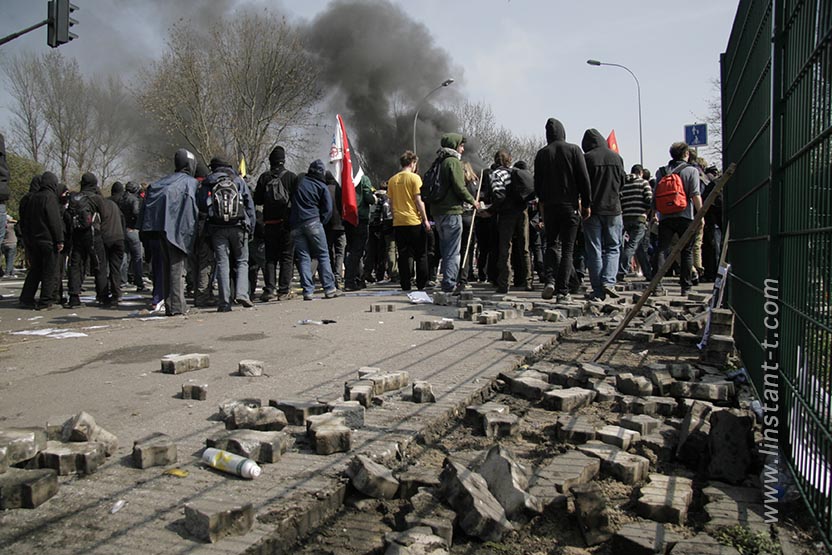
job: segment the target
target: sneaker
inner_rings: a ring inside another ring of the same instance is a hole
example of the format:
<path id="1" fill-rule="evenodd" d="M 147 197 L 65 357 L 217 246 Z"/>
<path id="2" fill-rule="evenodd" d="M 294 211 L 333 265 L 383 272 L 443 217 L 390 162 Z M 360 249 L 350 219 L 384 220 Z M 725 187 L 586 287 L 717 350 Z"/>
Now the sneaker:
<path id="1" fill-rule="evenodd" d="M 287 291 L 289 292 L 280 293 L 280 291 L 277 295 L 277 301 L 283 301 L 292 299 L 296 295 L 291 291 Z"/>
<path id="2" fill-rule="evenodd" d="M 306 301 L 311 301 L 313 300 L 313 296 L 311 295 L 304 294 L 303 296 L 303 300 Z"/>
<path id="3" fill-rule="evenodd" d="M 604 293 L 606 297 L 609 297 L 615 299 L 620 297 L 620 295 L 614 288 L 614 286 L 605 285 L 603 288 Z"/>
<path id="4" fill-rule="evenodd" d="M 53 304 L 54 303 L 48 302 L 50 303 L 38 303 L 36 307 L 36 310 L 41 311 L 47 311 L 56 308 Z"/>
<path id="5" fill-rule="evenodd" d="M 241 305 L 246 308 L 252 308 L 254 305 L 252 301 L 247 297 L 238 297 L 235 301 L 236 303 Z"/>
<path id="6" fill-rule="evenodd" d="M 70 295 L 68 303 L 66 304 L 66 308 L 74 308 L 82 306 L 82 304 L 78 295 Z"/>
<path id="7" fill-rule="evenodd" d="M 553 298 L 555 292 L 555 288 L 554 284 L 547 283 L 544 288 L 542 294 L 542 298 L 545 300 L 549 300 Z"/>
<path id="8" fill-rule="evenodd" d="M 275 297 L 272 293 L 265 291 L 264 291 L 258 299 L 262 302 L 268 302 L 272 301 Z"/>
<path id="9" fill-rule="evenodd" d="M 157 303 L 151 305 L 148 311 L 152 314 L 156 314 L 164 312 L 165 308 L 164 304 L 164 300 L 162 300 Z M 70 302 L 70 307 L 71 305 L 71 300 Z"/>
<path id="10" fill-rule="evenodd" d="M 325 298 L 328 299 L 335 298 L 343 295 L 342 291 L 340 291 L 340 290 L 336 288 L 325 292 Z"/>
<path id="11" fill-rule="evenodd" d="M 573 300 L 570 294 L 566 293 L 568 294 L 561 294 L 557 295 L 556 301 L 559 303 L 571 303 Z"/>
<path id="12" fill-rule="evenodd" d="M 232 308 L 228 305 L 222 305 L 217 308 L 217 312 L 222 313 L 231 312 Z"/>

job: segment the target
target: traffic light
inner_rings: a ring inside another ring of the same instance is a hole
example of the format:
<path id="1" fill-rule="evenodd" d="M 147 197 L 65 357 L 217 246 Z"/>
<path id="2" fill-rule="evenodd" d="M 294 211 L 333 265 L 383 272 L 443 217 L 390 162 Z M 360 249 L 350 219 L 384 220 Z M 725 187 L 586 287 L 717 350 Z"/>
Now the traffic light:
<path id="1" fill-rule="evenodd" d="M 79 22 L 71 16 L 79 8 L 68 0 L 50 0 L 48 3 L 48 32 L 47 41 L 49 46 L 54 48 L 77 38 L 76 34 L 70 32 L 70 28 Z"/>

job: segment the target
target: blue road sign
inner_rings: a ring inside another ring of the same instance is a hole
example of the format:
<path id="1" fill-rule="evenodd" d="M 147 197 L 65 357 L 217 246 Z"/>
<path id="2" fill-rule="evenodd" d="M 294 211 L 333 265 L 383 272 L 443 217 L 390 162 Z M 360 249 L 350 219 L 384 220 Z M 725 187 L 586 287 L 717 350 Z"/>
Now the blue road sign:
<path id="1" fill-rule="evenodd" d="M 707 124 L 684 125 L 685 135 L 685 142 L 692 147 L 705 146 L 708 144 L 707 137 Z"/>

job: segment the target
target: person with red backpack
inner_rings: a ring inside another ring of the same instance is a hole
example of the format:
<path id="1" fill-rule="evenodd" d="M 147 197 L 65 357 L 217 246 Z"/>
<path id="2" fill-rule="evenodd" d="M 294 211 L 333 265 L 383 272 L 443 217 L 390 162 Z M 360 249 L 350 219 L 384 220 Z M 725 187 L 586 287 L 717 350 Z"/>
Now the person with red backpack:
<path id="1" fill-rule="evenodd" d="M 702 208 L 702 202 L 699 181 L 699 173 L 696 167 L 687 163 L 690 156 L 689 146 L 683 142 L 672 143 L 669 151 L 672 158 L 666 166 L 658 169 L 656 173 L 656 189 L 654 195 L 654 207 L 660 219 L 659 226 L 659 251 L 657 268 L 661 268 L 665 261 L 674 235 L 682 236 L 693 219 L 696 212 Z M 686 296 L 692 286 L 691 274 L 693 265 L 693 241 L 691 240 L 684 247 L 681 254 L 681 268 L 680 283 L 682 296 Z"/>

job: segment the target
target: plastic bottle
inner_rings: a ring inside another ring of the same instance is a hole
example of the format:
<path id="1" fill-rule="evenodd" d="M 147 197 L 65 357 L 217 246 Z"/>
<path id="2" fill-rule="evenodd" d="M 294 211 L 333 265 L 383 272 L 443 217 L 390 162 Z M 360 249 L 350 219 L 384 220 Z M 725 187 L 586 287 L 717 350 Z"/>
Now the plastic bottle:
<path id="1" fill-rule="evenodd" d="M 202 458 L 203 462 L 216 469 L 248 479 L 254 479 L 261 475 L 261 469 L 255 461 L 226 451 L 213 448 L 206 448 L 203 453 Z"/>
<path id="2" fill-rule="evenodd" d="M 300 320 L 296 323 L 299 325 L 322 325 L 325 323 L 324 322 L 316 320 L 306 319 L 302 319 L 304 320 Z"/>

